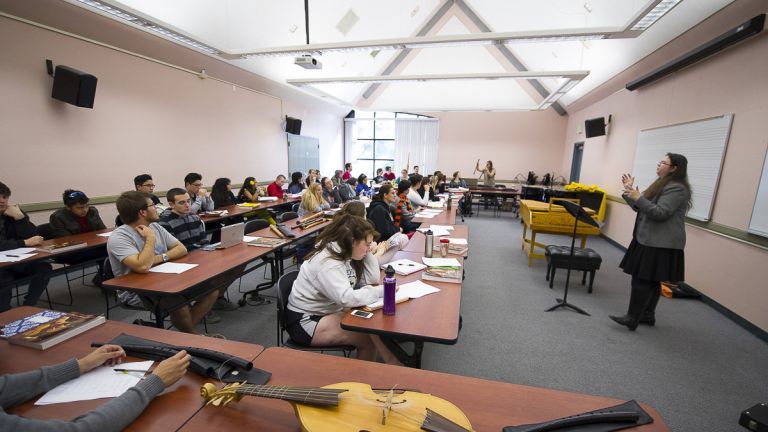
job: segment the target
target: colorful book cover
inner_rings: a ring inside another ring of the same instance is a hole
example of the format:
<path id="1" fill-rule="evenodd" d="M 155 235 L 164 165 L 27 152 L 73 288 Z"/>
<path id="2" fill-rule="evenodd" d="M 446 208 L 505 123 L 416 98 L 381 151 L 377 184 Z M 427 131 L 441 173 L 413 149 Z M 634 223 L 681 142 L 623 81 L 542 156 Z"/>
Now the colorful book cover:
<path id="1" fill-rule="evenodd" d="M 36 314 L 11 322 L 3 327 L 1 336 L 5 338 L 24 332 L 40 325 L 59 318 L 65 314 L 65 312 L 54 311 L 50 310 L 45 310 Z"/>

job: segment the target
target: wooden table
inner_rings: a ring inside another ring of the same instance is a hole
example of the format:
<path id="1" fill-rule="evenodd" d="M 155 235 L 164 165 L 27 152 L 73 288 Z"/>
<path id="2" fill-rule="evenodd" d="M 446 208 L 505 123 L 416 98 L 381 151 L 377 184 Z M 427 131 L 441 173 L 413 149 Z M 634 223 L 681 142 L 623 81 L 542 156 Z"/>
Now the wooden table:
<path id="1" fill-rule="evenodd" d="M 181 258 L 173 261 L 175 263 L 183 263 L 198 264 L 197 266 L 180 274 L 152 273 L 131 273 L 102 282 L 105 288 L 131 291 L 143 296 L 158 298 L 165 296 L 180 294 L 212 279 L 227 271 L 248 263 L 272 252 L 272 248 L 255 247 L 243 243 L 225 249 L 209 251 L 195 250 Z M 154 312 L 157 326 L 162 328 L 163 322 L 163 312 L 158 301 L 154 303 L 158 306 Z M 212 285 L 211 289 L 218 289 Z"/>
<path id="2" fill-rule="evenodd" d="M 4 340 L 0 340 L 3 354 L 0 358 L 0 373 L 5 374 L 27 371 L 46 365 L 53 365 L 75 357 L 81 357 L 92 351 L 90 344 L 94 342 L 107 342 L 123 333 L 174 345 L 195 346 L 223 352 L 251 361 L 263 351 L 263 347 L 259 345 L 223 340 L 112 321 L 107 322 L 44 351 L 9 344 Z M 128 430 L 144 431 L 153 430 L 163 431 L 176 430 L 180 427 L 201 408 L 201 400 L 199 395 L 200 387 L 207 380 L 189 371 L 183 378 L 152 401 L 142 415 L 129 426 Z M 28 418 L 69 420 L 88 411 L 95 409 L 107 400 L 102 399 L 40 406 L 33 405 L 35 399 L 7 410 L 11 414 L 21 415 Z M 29 307 L 19 307 L 0 314 L 0 324 L 4 324 L 38 312 L 43 309 Z M 140 359 L 129 357 L 124 361 L 142 361 Z"/>
<path id="3" fill-rule="evenodd" d="M 97 236 L 100 234 L 110 232 L 115 228 L 109 228 L 85 233 L 67 236 L 44 241 L 41 245 L 36 247 L 41 248 L 68 242 L 76 243 L 85 242 L 86 246 L 68 251 L 54 254 L 46 251 L 35 251 L 35 255 L 31 257 L 21 261 L 9 263 L 0 263 L 0 269 L 6 267 L 38 261 L 80 252 L 101 247 L 105 248 L 108 238 L 107 236 Z"/>
<path id="4" fill-rule="evenodd" d="M 420 253 L 424 256 L 426 238 L 425 234 L 417 230 L 411 238 L 403 251 Z M 444 237 L 453 238 L 457 238 L 468 239 L 468 227 L 465 225 L 454 225 L 454 230 L 452 230 L 450 235 Z M 460 255 L 449 253 L 448 257 L 455 257 L 459 256 L 463 257 L 467 257 L 467 252 Z M 435 244 L 438 244 L 441 237 L 434 237 Z M 433 251 L 433 256 L 439 257 L 439 253 L 437 251 Z M 421 227 L 428 227 L 432 225 L 424 223 Z M 441 224 L 433 224 L 437 226 Z"/>
<path id="5" fill-rule="evenodd" d="M 442 212 L 436 216 L 431 218 L 425 218 L 419 217 L 417 213 L 413 219 L 413 223 L 423 223 L 441 225 L 454 225 L 456 222 L 456 217 L 457 205 L 453 205 L 450 209 L 444 206 Z"/>
<path id="6" fill-rule="evenodd" d="M 221 216 L 223 215 L 210 214 L 207 212 L 201 212 L 200 215 L 201 219 L 207 224 L 218 222 L 228 219 L 244 215 L 253 211 L 261 210 L 300 202 L 301 198 L 279 198 L 275 201 L 265 201 L 259 202 L 257 207 L 245 207 L 238 205 L 225 206 L 217 208 L 213 211 L 219 211 L 226 210 L 228 214 Z"/>
<path id="7" fill-rule="evenodd" d="M 254 366 L 272 372 L 271 385 L 321 386 L 342 382 L 358 382 L 370 384 L 374 388 L 399 388 L 416 389 L 450 401 L 463 411 L 476 431 L 501 431 L 503 426 L 536 423 L 619 404 L 623 401 L 604 397 L 587 395 L 414 369 L 281 348 L 268 348 L 254 360 Z M 300 427 L 292 406 L 284 401 L 245 396 L 240 402 L 220 408 L 206 406 L 194 415 L 180 430 L 187 432 L 232 431 L 245 429 L 263 431 L 299 431 Z M 641 432 L 666 432 L 670 431 L 656 410 L 642 403 L 644 409 L 654 418 L 654 423 L 627 430 Z"/>
<path id="8" fill-rule="evenodd" d="M 530 267 L 534 259 L 544 259 L 546 255 L 534 252 L 536 247 L 543 248 L 547 246 L 536 241 L 537 233 L 567 235 L 573 235 L 575 219 L 561 206 L 532 200 L 521 200 L 520 208 L 523 224 L 523 231 L 521 248 L 528 255 L 528 266 Z M 584 248 L 586 244 L 587 235 L 600 235 L 600 229 L 579 221 L 575 235 L 581 239 L 579 247 Z M 596 214 L 593 210 L 585 208 L 590 215 Z M 527 238 L 527 230 L 531 230 L 531 239 Z"/>
<path id="9" fill-rule="evenodd" d="M 388 346 L 399 359 L 410 366 L 420 367 L 424 341 L 450 345 L 455 344 L 458 339 L 460 320 L 461 292 L 461 284 L 443 282 L 427 281 L 427 283 L 440 289 L 440 292 L 409 300 L 396 305 L 396 315 L 385 316 L 381 310 L 375 311 L 372 318 L 366 319 L 346 314 L 341 323 L 342 329 L 379 335 L 389 339 L 414 342 L 414 352 L 410 355 L 397 344 L 388 343 Z M 395 254 L 393 260 L 404 259 L 420 262 L 424 252 L 407 252 L 401 251 Z M 421 271 L 406 276 L 396 275 L 399 285 L 421 279 Z"/>

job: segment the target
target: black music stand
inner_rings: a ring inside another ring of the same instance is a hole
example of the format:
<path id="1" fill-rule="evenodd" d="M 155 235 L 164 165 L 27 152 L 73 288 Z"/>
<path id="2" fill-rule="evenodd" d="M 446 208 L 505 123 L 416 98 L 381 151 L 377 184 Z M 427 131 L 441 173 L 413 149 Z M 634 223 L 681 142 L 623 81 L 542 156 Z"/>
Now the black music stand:
<path id="1" fill-rule="evenodd" d="M 567 302 L 567 298 L 569 286 L 569 281 L 573 263 L 574 251 L 576 235 L 579 221 L 595 227 L 599 228 L 599 224 L 587 214 L 583 207 L 570 201 L 564 200 L 555 200 L 553 203 L 564 207 L 568 213 L 572 215 L 575 219 L 570 252 L 564 295 L 562 299 L 557 299 L 558 303 L 546 310 L 547 312 L 555 310 L 562 307 L 566 307 L 585 315 L 592 316 L 582 309 L 574 305 Z"/>

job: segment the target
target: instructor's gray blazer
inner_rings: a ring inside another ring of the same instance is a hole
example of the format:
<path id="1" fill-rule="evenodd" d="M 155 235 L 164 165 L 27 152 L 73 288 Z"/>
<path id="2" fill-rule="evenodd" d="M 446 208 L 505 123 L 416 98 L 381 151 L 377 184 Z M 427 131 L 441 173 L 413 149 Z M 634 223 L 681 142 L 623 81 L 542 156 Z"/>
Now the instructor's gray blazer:
<path id="1" fill-rule="evenodd" d="M 684 218 L 687 211 L 690 192 L 680 183 L 670 181 L 654 199 L 650 200 L 642 196 L 634 202 L 627 194 L 621 195 L 632 209 L 638 213 L 635 225 L 635 237 L 637 242 L 645 246 L 674 249 L 684 249 L 686 239 Z"/>

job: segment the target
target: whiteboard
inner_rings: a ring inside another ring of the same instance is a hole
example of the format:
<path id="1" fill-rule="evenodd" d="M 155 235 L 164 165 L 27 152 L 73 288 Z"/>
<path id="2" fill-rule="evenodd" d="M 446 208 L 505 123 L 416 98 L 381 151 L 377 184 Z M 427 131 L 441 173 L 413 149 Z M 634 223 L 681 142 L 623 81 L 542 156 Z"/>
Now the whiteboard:
<path id="1" fill-rule="evenodd" d="M 755 234 L 768 237 L 768 154 L 767 152 L 764 162 L 761 180 L 759 186 L 748 230 L 749 233 Z"/>
<path id="2" fill-rule="evenodd" d="M 319 169 L 319 139 L 314 137 L 295 135 L 286 132 L 288 143 L 288 169 L 289 167 L 288 179 L 293 172 L 301 172 L 306 175 L 309 169 Z"/>
<path id="3" fill-rule="evenodd" d="M 692 207 L 686 216 L 703 221 L 710 220 L 733 117 L 733 113 L 722 116 L 685 123 L 644 130 L 640 130 L 632 173 L 635 177 L 635 185 L 644 191 L 656 178 L 656 167 L 658 162 L 662 160 L 667 153 L 680 153 L 688 159 L 688 176 L 692 191 Z"/>

